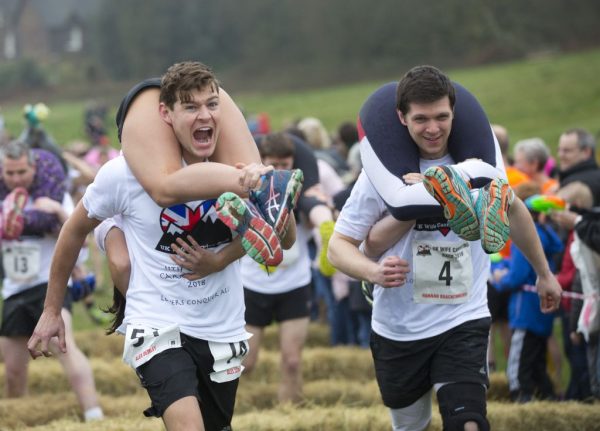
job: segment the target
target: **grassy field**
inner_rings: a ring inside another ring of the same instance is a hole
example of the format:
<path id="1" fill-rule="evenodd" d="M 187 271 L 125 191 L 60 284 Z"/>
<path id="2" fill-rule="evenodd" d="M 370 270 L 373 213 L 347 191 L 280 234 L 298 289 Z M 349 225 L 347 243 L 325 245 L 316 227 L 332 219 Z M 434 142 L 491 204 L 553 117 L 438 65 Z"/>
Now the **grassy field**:
<path id="1" fill-rule="evenodd" d="M 486 111 L 491 122 L 503 124 L 509 129 L 513 143 L 520 139 L 535 136 L 543 137 L 551 148 L 555 148 L 558 137 L 564 129 L 576 126 L 584 127 L 596 134 L 600 129 L 600 79 L 600 49 L 575 54 L 537 58 L 519 62 L 461 70 L 447 70 L 453 80 L 467 87 L 479 100 Z M 334 130 L 341 121 L 354 121 L 363 102 L 373 91 L 386 82 L 397 80 L 404 71 L 399 71 L 398 76 L 392 76 L 387 80 L 335 87 L 321 88 L 299 92 L 268 94 L 233 94 L 235 98 L 247 113 L 267 112 L 271 118 L 272 128 L 278 129 L 301 117 L 314 116 L 321 119 L 329 130 Z M 74 102 L 52 102 L 47 128 L 60 144 L 84 137 L 83 124 L 83 111 L 87 101 Z M 8 129 L 15 135 L 23 126 L 22 105 L 2 105 Z M 96 98 L 110 106 L 110 119 L 111 135 L 116 146 L 116 134 L 112 121 L 120 96 L 99 94 Z"/>

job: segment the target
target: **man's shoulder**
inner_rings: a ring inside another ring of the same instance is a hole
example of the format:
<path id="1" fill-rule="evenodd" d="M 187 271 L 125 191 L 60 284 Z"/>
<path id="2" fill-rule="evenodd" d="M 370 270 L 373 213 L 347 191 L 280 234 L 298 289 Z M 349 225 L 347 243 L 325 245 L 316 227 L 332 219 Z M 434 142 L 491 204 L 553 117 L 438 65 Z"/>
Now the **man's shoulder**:
<path id="1" fill-rule="evenodd" d="M 98 171 L 96 178 L 100 178 L 109 177 L 114 179 L 119 177 L 119 180 L 123 179 L 129 171 L 128 167 L 123 155 L 119 155 L 103 164 Z"/>

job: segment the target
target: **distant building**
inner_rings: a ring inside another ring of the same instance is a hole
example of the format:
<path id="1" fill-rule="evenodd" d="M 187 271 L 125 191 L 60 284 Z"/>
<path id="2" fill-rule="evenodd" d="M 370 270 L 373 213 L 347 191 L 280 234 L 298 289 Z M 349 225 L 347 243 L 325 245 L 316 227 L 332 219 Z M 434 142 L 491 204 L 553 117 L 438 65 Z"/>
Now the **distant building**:
<path id="1" fill-rule="evenodd" d="M 102 4 L 103 0 L 0 0 L 0 63 L 23 58 L 31 58 L 39 60 L 58 58 L 68 55 L 78 55 L 86 51 L 89 45 L 89 21 Z"/>

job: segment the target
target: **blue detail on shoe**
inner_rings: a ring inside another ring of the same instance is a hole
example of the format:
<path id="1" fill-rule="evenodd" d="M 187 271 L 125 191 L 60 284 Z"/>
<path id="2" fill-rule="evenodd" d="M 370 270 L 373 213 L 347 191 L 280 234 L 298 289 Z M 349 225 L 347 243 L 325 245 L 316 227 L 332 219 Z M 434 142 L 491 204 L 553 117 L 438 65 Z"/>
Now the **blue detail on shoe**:
<path id="1" fill-rule="evenodd" d="M 287 229 L 287 225 L 290 215 L 295 208 L 302 189 L 303 177 L 302 170 L 296 169 L 294 170 L 275 170 L 263 175 L 260 188 L 250 193 L 250 201 L 255 204 L 265 220 L 274 228 L 280 239 L 285 236 Z"/>

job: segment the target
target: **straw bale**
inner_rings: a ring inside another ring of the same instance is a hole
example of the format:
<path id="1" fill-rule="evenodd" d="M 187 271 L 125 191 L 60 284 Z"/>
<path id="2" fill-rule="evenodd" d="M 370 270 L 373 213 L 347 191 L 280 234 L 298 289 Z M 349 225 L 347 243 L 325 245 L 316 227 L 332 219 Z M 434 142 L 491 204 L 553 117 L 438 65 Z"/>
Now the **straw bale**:
<path id="1" fill-rule="evenodd" d="M 266 409 L 252 408 L 244 402 L 237 406 L 233 424 L 235 429 L 247 431 L 307 431 L 318 430 L 339 431 L 355 431 L 386 430 L 390 428 L 389 411 L 371 395 L 373 404 L 369 406 L 358 405 L 353 402 L 337 402 L 332 398 L 326 400 L 328 406 L 309 403 L 274 405 Z M 522 431 L 536 430 L 555 431 L 571 430 L 582 431 L 597 431 L 600 420 L 599 404 L 541 402 L 522 404 L 503 403 L 491 401 L 488 405 L 488 416 L 493 430 Z M 0 400 L 0 431 L 31 429 L 40 431 L 61 430 L 68 431 L 82 429 L 77 402 L 72 394 L 55 396 L 48 394 L 17 400 Z M 152 430 L 163 429 L 160 420 L 150 420 L 143 417 L 141 412 L 150 404 L 146 394 L 135 394 L 121 397 L 102 396 L 100 400 L 108 420 L 95 424 L 85 424 L 85 430 Z M 316 382 L 306 387 L 307 394 L 330 389 L 326 382 Z M 432 423 L 429 431 L 441 431 L 441 419 L 434 405 Z M 257 394 L 276 396 L 276 391 L 271 387 L 266 391 L 258 390 Z M 241 390 L 239 399 L 250 400 L 252 395 Z M 376 392 L 376 387 L 365 387 L 365 392 Z"/>

